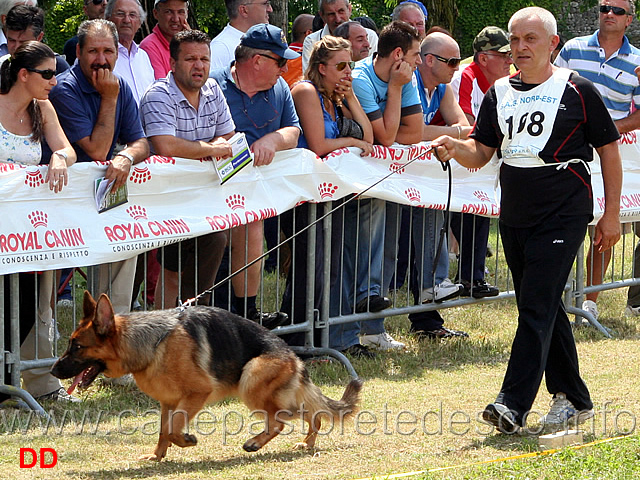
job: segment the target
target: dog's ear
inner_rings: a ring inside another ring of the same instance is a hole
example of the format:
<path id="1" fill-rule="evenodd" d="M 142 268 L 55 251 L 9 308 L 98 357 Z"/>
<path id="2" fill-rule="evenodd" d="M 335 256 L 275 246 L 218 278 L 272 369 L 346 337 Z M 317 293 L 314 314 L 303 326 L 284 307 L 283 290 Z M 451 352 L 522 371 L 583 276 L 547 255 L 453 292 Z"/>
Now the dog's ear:
<path id="1" fill-rule="evenodd" d="M 89 318 L 94 316 L 96 305 L 95 301 L 89 292 L 89 291 L 85 290 L 83 300 L 83 318 Z"/>
<path id="2" fill-rule="evenodd" d="M 114 328 L 114 312 L 112 304 L 106 294 L 102 294 L 99 298 L 95 307 L 96 309 L 95 315 L 93 321 L 93 326 L 97 335 L 104 336 L 109 336 Z"/>

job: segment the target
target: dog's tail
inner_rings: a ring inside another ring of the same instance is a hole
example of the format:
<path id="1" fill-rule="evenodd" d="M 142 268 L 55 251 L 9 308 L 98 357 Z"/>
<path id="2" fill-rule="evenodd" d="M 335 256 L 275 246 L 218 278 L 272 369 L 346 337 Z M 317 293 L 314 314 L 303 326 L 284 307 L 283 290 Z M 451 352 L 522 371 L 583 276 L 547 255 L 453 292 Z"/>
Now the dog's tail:
<path id="1" fill-rule="evenodd" d="M 304 368 L 303 375 L 303 379 L 301 391 L 302 395 L 301 401 L 304 402 L 304 406 L 311 416 L 318 415 L 325 415 L 336 420 L 340 420 L 347 419 L 354 416 L 359 411 L 360 393 L 363 383 L 361 379 L 357 378 L 350 381 L 345 390 L 340 400 L 334 400 L 326 396 L 321 392 L 320 388 L 313 384 L 307 372 Z"/>

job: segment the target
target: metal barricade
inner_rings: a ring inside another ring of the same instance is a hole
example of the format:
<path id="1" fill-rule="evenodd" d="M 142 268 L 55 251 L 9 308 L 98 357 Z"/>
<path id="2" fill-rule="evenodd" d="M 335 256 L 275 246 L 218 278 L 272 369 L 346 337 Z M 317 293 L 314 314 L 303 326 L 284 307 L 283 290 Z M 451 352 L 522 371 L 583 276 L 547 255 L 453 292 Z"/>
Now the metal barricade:
<path id="1" fill-rule="evenodd" d="M 456 253 L 445 247 L 438 256 L 437 249 L 443 215 L 441 211 L 390 204 L 374 199 L 347 199 L 319 204 L 305 203 L 274 219 L 268 244 L 275 245 L 281 237 L 286 241 L 270 253 L 276 257 L 275 270 L 268 272 L 261 268 L 257 307 L 264 312 L 285 311 L 289 316 L 289 322 L 272 331 L 287 340 L 299 355 L 320 355 L 329 356 L 343 363 L 351 376 L 358 376 L 348 358 L 341 351 L 343 346 L 332 335 L 332 329 L 356 322 L 380 321 L 383 317 L 412 314 L 514 298 L 512 283 L 502 251 L 496 219 L 488 221 L 489 234 L 478 240 L 476 234 L 479 217 L 462 224 L 455 233 L 459 245 L 470 239 L 471 264 L 483 263 L 485 281 L 499 288 L 499 295 L 483 298 L 461 297 L 440 303 L 423 301 L 423 294 L 434 282 L 435 272 L 429 265 L 444 258 L 449 268 L 448 276 L 455 280 L 455 270 L 466 261 L 464 249 Z M 20 349 L 19 274 L 0 276 L 0 316 L 5 326 L 0 331 L 0 392 L 18 396 L 31 408 L 43 413 L 42 409 L 28 392 L 19 389 L 21 372 L 52 365 L 65 346 L 53 339 L 53 356 L 38 355 L 38 333 L 34 358 L 20 360 Z M 640 278 L 634 278 L 632 264 L 635 236 L 625 235 L 614 251 L 610 271 L 601 285 L 591 285 L 585 274 L 585 252 L 581 249 L 577 257 L 575 272 L 569 280 L 565 300 L 568 312 L 587 319 L 606 336 L 611 333 L 580 308 L 583 296 L 590 292 L 640 285 Z M 86 287 L 96 296 L 101 290 L 114 296 L 113 277 L 119 273 L 118 266 L 114 264 L 87 268 Z M 165 297 L 164 252 L 141 255 L 137 266 L 141 280 L 135 285 L 147 287 L 150 256 L 156 254 L 161 266 L 158 281 L 160 285 L 155 303 L 173 306 Z M 58 308 L 52 301 L 53 319 L 65 319 L 63 335 L 69 335 L 81 315 L 76 297 L 78 273 L 70 279 L 74 296 L 71 307 Z M 226 260 L 218 273 L 217 281 L 228 279 L 216 287 L 210 303 L 232 309 L 231 262 Z M 390 307 L 378 312 L 372 312 L 366 300 L 372 293 L 383 297 L 389 295 L 393 301 Z M 197 293 L 211 287 L 199 281 L 200 254 L 196 240 L 194 278 L 192 282 Z M 182 273 L 184 260 L 178 248 L 178 299 L 188 300 Z M 145 288 L 132 292 L 131 300 L 138 301 L 142 310 L 150 308 L 149 293 Z M 480 241 L 489 243 L 491 253 L 478 262 L 476 244 Z M 247 236 L 241 242 L 248 261 Z M 105 274 L 108 280 L 106 289 L 101 276 Z M 325 216 L 331 209 L 337 207 L 333 214 Z M 37 320 L 35 330 L 42 327 Z"/>

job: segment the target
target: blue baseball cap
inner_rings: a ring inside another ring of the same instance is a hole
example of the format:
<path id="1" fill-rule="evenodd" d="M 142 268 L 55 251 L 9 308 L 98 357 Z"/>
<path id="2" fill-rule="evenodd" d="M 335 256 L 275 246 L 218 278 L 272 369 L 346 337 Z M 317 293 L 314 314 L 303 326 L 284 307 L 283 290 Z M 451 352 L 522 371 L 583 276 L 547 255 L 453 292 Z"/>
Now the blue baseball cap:
<path id="1" fill-rule="evenodd" d="M 284 58 L 291 60 L 300 56 L 298 53 L 288 48 L 285 35 L 281 29 L 271 24 L 261 23 L 263 24 L 257 24 L 249 28 L 241 38 L 240 45 L 255 49 L 268 50 Z"/>

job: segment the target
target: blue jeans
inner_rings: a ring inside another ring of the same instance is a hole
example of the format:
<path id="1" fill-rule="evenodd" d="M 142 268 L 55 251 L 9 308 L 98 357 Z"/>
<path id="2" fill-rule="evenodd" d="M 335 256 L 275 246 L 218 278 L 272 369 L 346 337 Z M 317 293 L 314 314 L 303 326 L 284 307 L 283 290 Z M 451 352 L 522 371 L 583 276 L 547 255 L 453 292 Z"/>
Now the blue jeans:
<path id="1" fill-rule="evenodd" d="M 385 295 L 387 294 L 392 278 L 396 272 L 396 261 L 399 249 L 398 242 L 399 232 L 406 229 L 411 228 L 413 247 L 413 264 L 411 270 L 409 283 L 414 299 L 414 304 L 420 304 L 421 291 L 434 285 L 433 265 L 435 260 L 440 231 L 444 222 L 444 213 L 438 210 L 418 208 L 387 202 L 386 209 L 384 260 L 383 282 Z M 441 327 L 443 322 L 438 312 L 423 312 L 409 315 L 409 320 L 413 323 L 423 321 L 417 330 L 434 330 Z M 435 284 L 441 283 L 448 275 L 449 262 L 448 253 L 448 245 L 445 237 L 441 247 L 441 251 L 435 271 Z M 411 225 L 406 225 L 401 222 L 401 214 L 403 209 L 407 209 L 411 212 L 410 221 Z M 384 317 L 367 323 L 382 324 Z"/>
<path id="2" fill-rule="evenodd" d="M 342 254 L 337 261 L 332 262 L 333 273 L 330 294 L 330 317 L 353 314 L 356 304 L 369 296 L 382 294 L 385 212 L 385 201 L 377 199 L 366 199 L 349 202 L 344 208 L 343 215 L 334 215 L 332 223 L 340 222 L 343 234 L 341 239 L 332 239 L 332 249 L 342 244 Z M 352 322 L 345 324 L 331 326 L 329 336 L 330 347 L 342 350 L 360 342 L 358 338 L 361 328 L 361 322 Z M 383 319 L 375 320 L 374 333 L 384 332 Z M 363 327 L 372 323 L 372 321 L 362 322 Z"/>

